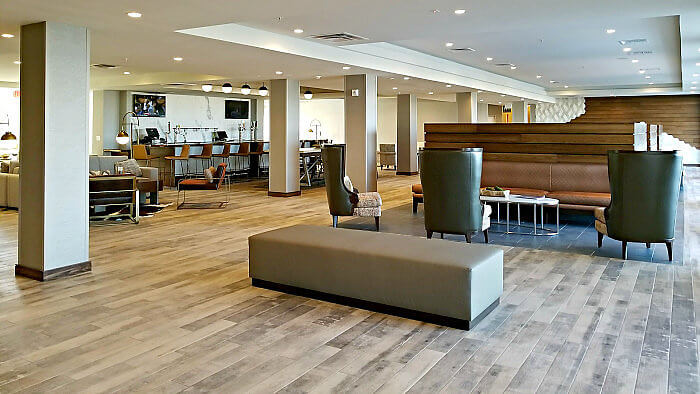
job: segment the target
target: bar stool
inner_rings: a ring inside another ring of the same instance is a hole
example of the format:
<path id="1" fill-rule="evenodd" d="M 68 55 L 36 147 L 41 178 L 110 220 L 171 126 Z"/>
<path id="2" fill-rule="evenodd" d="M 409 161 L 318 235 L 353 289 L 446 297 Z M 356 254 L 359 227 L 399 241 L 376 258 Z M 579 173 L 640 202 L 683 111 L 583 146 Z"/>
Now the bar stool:
<path id="1" fill-rule="evenodd" d="M 236 160 L 236 164 L 238 164 L 238 158 L 241 158 L 243 163 L 242 168 L 243 166 L 243 170 L 245 166 L 245 158 L 250 156 L 250 143 L 248 142 L 242 142 L 244 143 L 240 143 L 239 148 L 237 152 L 232 154 L 235 158 Z"/>
<path id="2" fill-rule="evenodd" d="M 146 166 L 151 166 L 151 160 L 159 157 L 148 154 L 146 145 L 138 145 L 132 145 L 132 157 L 137 161 L 146 161 Z"/>
<path id="3" fill-rule="evenodd" d="M 213 144 L 204 144 L 202 148 L 202 152 L 198 155 L 193 155 L 189 157 L 199 160 L 202 164 L 202 172 L 204 169 L 205 162 L 207 167 L 211 166 L 212 160 Z M 195 171 L 198 177 L 199 173 L 195 164 Z"/>
<path id="4" fill-rule="evenodd" d="M 220 158 L 222 163 L 226 163 L 227 165 L 227 169 L 231 167 L 230 163 L 231 149 L 231 144 L 227 143 L 223 145 L 223 149 L 221 153 L 213 154 L 212 153 L 212 157 Z"/>
<path id="5" fill-rule="evenodd" d="M 256 142 L 256 147 L 255 151 L 248 153 L 251 158 L 251 164 L 252 162 L 252 157 L 256 155 L 258 163 L 257 168 L 257 177 L 260 177 L 260 169 L 262 165 L 262 156 L 264 152 L 264 143 L 262 142 L 258 142 L 257 144 Z"/>
<path id="6" fill-rule="evenodd" d="M 175 163 L 180 162 L 183 175 L 189 174 L 189 157 L 190 145 L 184 144 L 182 148 L 181 152 L 179 156 L 165 156 L 165 160 L 170 160 L 171 176 L 171 186 L 173 187 L 176 185 L 175 180 Z M 187 170 L 184 169 L 186 165 Z"/>

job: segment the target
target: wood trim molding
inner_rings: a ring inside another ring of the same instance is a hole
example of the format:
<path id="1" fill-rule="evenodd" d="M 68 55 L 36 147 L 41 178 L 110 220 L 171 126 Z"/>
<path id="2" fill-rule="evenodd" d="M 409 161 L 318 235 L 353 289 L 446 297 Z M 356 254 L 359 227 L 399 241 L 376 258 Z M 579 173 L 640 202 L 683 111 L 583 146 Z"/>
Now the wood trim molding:
<path id="1" fill-rule="evenodd" d="M 288 197 L 299 196 L 301 195 L 301 191 L 286 192 L 278 192 L 268 191 L 268 196 L 273 197 Z"/>
<path id="2" fill-rule="evenodd" d="M 73 276 L 89 272 L 91 272 L 91 261 L 88 261 L 50 270 L 42 271 L 27 267 L 22 266 L 18 264 L 15 267 L 15 276 L 22 276 L 41 281 L 45 281 L 57 279 L 65 277 Z"/>

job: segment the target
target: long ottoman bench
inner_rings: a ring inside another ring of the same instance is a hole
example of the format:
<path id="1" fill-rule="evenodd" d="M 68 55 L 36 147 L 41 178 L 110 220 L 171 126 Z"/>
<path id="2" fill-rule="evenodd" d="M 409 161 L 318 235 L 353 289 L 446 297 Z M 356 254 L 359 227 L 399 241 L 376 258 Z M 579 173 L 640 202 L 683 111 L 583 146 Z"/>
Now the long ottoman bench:
<path id="1" fill-rule="evenodd" d="M 298 225 L 254 235 L 249 238 L 249 273 L 254 286 L 295 294 L 464 329 L 470 329 L 498 305 L 503 289 L 503 251 L 495 247 L 403 235 L 314 226 Z"/>

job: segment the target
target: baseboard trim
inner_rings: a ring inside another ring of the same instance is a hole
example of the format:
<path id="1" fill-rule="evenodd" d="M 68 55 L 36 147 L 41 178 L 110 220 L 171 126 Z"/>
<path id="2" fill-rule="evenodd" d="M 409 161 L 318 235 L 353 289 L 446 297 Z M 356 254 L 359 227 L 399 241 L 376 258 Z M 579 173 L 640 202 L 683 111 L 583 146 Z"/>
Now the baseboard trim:
<path id="1" fill-rule="evenodd" d="M 418 174 L 417 170 L 416 172 L 408 171 L 409 172 L 403 171 L 397 171 L 396 174 L 399 175 L 405 175 L 407 176 L 416 175 Z"/>
<path id="2" fill-rule="evenodd" d="M 45 271 L 42 271 L 27 267 L 22 266 L 18 264 L 15 267 L 15 276 L 22 276 L 41 281 L 47 281 L 72 276 L 83 274 L 91 271 L 91 261 L 88 261 Z"/>
<path id="3" fill-rule="evenodd" d="M 356 308 L 364 309 L 411 319 L 464 330 L 469 330 L 476 326 L 480 321 L 499 305 L 500 299 L 497 299 L 490 305 L 479 315 L 471 321 L 403 308 L 344 296 L 312 290 L 302 288 L 254 278 L 252 278 L 252 284 L 253 286 L 300 296 L 317 299 L 325 301 L 344 305 Z"/>
<path id="4" fill-rule="evenodd" d="M 268 191 L 268 196 L 273 197 L 288 197 L 299 196 L 301 195 L 301 191 L 287 192 L 276 192 Z"/>

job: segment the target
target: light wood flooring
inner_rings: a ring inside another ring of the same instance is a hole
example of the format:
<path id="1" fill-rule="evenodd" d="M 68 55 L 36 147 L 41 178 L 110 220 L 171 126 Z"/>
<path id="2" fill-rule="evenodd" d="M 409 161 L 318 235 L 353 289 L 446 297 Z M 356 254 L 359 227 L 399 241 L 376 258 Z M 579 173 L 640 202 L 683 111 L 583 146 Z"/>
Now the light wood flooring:
<path id="1" fill-rule="evenodd" d="M 500 306 L 472 331 L 462 331 L 251 287 L 247 271 L 247 236 L 263 231 L 297 223 L 330 225 L 323 188 L 305 191 L 301 198 L 270 198 L 260 186 L 235 184 L 231 204 L 224 210 L 167 210 L 136 225 L 91 226 L 92 274 L 43 283 L 15 277 L 17 212 L 0 212 L 0 392 L 232 392 L 496 392 L 698 392 L 698 320 L 700 240 L 700 171 L 690 170 L 686 179 L 683 265 L 658 264 L 505 246 L 504 292 Z M 386 209 L 409 203 L 412 177 L 386 176 L 380 177 L 379 188 Z M 166 191 L 160 200 L 171 201 L 175 195 Z"/>

